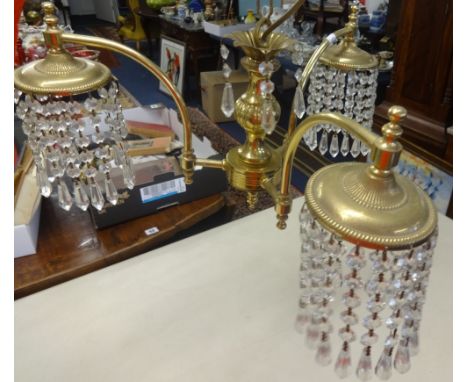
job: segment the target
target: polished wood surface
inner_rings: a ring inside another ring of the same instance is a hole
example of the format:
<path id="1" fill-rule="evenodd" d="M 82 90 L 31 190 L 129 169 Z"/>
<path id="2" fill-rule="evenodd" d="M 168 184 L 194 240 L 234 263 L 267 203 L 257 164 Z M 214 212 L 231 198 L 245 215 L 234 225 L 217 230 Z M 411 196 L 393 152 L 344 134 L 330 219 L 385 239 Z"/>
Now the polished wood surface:
<path id="1" fill-rule="evenodd" d="M 448 159 L 449 139 L 446 128 L 452 124 L 452 113 L 453 107 L 452 96 L 453 18 L 453 6 L 451 0 L 409 0 L 401 3 L 397 37 L 395 49 L 395 61 L 392 79 L 385 98 L 387 103 L 376 109 L 376 128 L 380 128 L 386 117 L 386 111 L 388 104 L 398 104 L 408 108 L 408 118 L 401 124 L 405 131 L 404 138 L 419 148 L 420 155 L 425 151 L 444 159 Z"/>
<path id="2" fill-rule="evenodd" d="M 50 287 L 153 249 L 168 241 L 177 234 L 193 226 L 222 209 L 225 204 L 224 198 L 220 193 L 185 204 L 168 208 L 152 215 L 136 219 L 101 230 L 95 230 L 89 213 L 81 211 L 76 208 L 69 212 L 63 211 L 54 199 L 42 199 L 41 221 L 36 254 L 15 259 L 15 298 L 19 298 Z M 145 230 L 156 226 L 160 232 L 149 236 L 145 234 Z"/>

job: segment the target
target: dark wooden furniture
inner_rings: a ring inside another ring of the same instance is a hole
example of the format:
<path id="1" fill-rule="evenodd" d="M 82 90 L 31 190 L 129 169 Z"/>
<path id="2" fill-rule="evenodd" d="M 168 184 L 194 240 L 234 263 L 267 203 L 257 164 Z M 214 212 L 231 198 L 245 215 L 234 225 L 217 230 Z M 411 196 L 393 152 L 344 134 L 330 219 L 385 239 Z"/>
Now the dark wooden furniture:
<path id="1" fill-rule="evenodd" d="M 389 105 L 398 104 L 408 108 L 408 117 L 402 124 L 404 129 L 403 142 L 406 149 L 451 173 L 451 138 L 446 129 L 452 125 L 452 104 L 453 10 L 452 0 L 391 0 L 389 14 L 399 13 L 398 26 L 393 25 L 392 29 L 397 31 L 394 55 L 395 59 L 393 72 L 389 88 L 387 89 L 384 102 L 377 107 L 374 119 L 374 128 L 379 129 L 388 120 L 386 115 Z"/>
<path id="2" fill-rule="evenodd" d="M 296 20 L 300 22 L 304 20 L 316 20 L 315 34 L 322 36 L 327 32 L 327 19 L 338 19 L 338 25 L 342 27 L 347 20 L 349 8 L 349 0 L 340 0 L 340 7 L 332 8 L 327 7 L 325 0 L 321 0 L 319 6 L 313 6 L 306 1 L 296 16 Z M 336 25 L 332 28 L 336 30 Z"/>
<path id="3" fill-rule="evenodd" d="M 215 195 L 179 206 L 170 207 L 155 214 L 137 219 L 101 230 L 94 229 L 89 213 L 75 209 L 71 212 L 66 212 L 59 207 L 57 201 L 52 199 L 43 199 L 41 215 L 41 221 L 36 254 L 15 259 L 15 299 L 20 298 L 91 272 L 148 251 L 167 242 L 191 227 L 221 210 L 225 204 L 224 198 L 220 193 Z M 160 232 L 150 235 L 146 235 L 145 230 L 156 226 Z"/>

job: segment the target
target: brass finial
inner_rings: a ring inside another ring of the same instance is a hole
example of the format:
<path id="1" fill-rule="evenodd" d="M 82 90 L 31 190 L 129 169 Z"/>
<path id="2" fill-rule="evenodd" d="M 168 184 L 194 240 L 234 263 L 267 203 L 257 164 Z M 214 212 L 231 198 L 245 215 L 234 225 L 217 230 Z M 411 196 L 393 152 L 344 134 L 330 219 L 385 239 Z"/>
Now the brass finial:
<path id="1" fill-rule="evenodd" d="M 403 131 L 400 125 L 401 121 L 407 116 L 407 110 L 401 106 L 396 105 L 389 108 L 388 113 L 388 117 L 390 122 L 384 125 L 381 130 L 383 135 L 387 142 L 392 142 L 403 134 Z"/>
<path id="2" fill-rule="evenodd" d="M 51 2 L 45 2 L 43 3 L 42 4 L 42 9 L 44 13 L 44 22 L 47 24 L 48 28 L 54 29 L 57 28 L 58 22 L 58 18 L 55 14 L 56 9 L 55 5 Z"/>

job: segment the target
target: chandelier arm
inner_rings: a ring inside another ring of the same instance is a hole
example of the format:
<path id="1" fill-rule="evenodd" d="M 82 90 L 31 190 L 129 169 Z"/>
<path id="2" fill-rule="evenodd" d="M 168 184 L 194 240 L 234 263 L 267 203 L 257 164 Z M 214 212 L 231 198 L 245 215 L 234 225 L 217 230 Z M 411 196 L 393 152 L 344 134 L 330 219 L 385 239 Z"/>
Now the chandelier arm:
<path id="1" fill-rule="evenodd" d="M 268 36 L 279 26 L 286 20 L 291 16 L 297 12 L 303 4 L 305 0 L 297 0 L 289 9 L 285 14 L 269 26 L 261 36 L 261 41 L 265 41 Z M 270 15 L 268 16 L 271 16 L 272 12 L 272 7 L 270 7 Z"/>
<path id="2" fill-rule="evenodd" d="M 117 42 L 93 36 L 88 36 L 76 34 L 62 34 L 62 42 L 75 43 L 97 48 L 105 49 L 119 53 L 139 63 L 155 76 L 167 88 L 175 103 L 180 116 L 184 131 L 184 146 L 183 153 L 181 157 L 181 166 L 184 173 L 186 183 L 191 184 L 196 159 L 193 153 L 191 125 L 186 104 L 176 87 L 157 65 L 145 56 L 131 48 Z"/>
<path id="3" fill-rule="evenodd" d="M 329 46 L 335 44 L 340 37 L 354 33 L 354 27 L 348 25 L 341 29 L 331 34 L 324 38 L 321 44 L 317 47 L 312 55 L 308 61 L 303 71 L 299 84 L 298 84 L 301 88 L 304 91 L 309 79 L 312 72 L 316 66 L 320 59 L 322 55 Z M 285 140 L 292 134 L 296 126 L 296 121 L 297 119 L 293 109 L 291 109 L 288 130 Z"/>
<path id="4" fill-rule="evenodd" d="M 276 209 L 278 221 L 277 227 L 281 229 L 286 228 L 286 220 L 290 211 L 291 205 L 291 198 L 289 192 L 293 160 L 297 148 L 302 139 L 303 135 L 310 129 L 321 124 L 332 124 L 341 128 L 354 136 L 366 144 L 374 151 L 379 136 L 363 127 L 356 122 L 338 113 L 320 113 L 310 116 L 300 123 L 289 138 L 285 148 L 283 162 L 281 170 L 281 180 L 279 193 L 273 193 L 276 205 Z M 262 184 L 267 191 L 271 192 L 271 186 L 269 181 L 265 180 Z"/>

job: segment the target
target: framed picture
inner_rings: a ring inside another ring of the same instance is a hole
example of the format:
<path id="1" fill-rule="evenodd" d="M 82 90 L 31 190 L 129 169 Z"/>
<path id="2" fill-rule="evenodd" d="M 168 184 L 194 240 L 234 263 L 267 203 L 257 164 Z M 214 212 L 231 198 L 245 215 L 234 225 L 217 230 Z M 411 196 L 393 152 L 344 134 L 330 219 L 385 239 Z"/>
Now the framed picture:
<path id="1" fill-rule="evenodd" d="M 184 43 L 163 35 L 161 35 L 160 65 L 161 70 L 166 74 L 182 95 L 183 95 L 185 67 L 185 60 L 186 48 Z M 160 90 L 168 94 L 170 93 L 167 88 L 160 82 Z"/>

